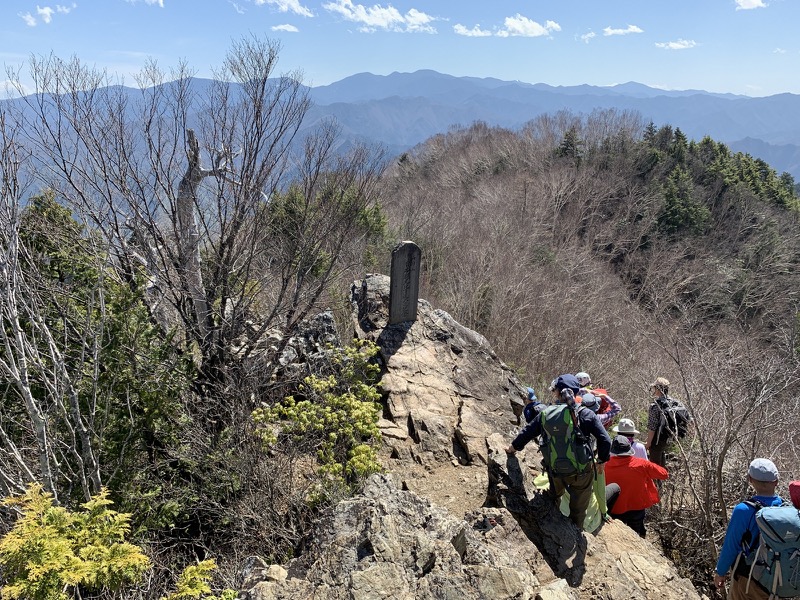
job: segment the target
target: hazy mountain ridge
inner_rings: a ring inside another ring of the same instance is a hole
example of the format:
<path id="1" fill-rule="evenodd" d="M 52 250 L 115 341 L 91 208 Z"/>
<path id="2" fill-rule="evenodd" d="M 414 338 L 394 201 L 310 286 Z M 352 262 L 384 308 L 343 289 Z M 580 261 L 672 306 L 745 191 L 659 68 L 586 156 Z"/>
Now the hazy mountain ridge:
<path id="1" fill-rule="evenodd" d="M 383 144 L 391 154 L 399 154 L 437 134 L 446 132 L 454 126 L 468 126 L 476 121 L 516 130 L 539 115 L 565 110 L 577 114 L 610 109 L 634 111 L 659 126 L 668 124 L 681 130 L 691 139 L 699 140 L 708 135 L 734 149 L 764 159 L 778 172 L 788 172 L 800 181 L 800 95 L 786 93 L 760 98 L 714 93 L 698 90 L 665 91 L 634 82 L 605 87 L 587 85 L 553 86 L 543 83 L 533 84 L 492 78 L 458 77 L 423 69 L 412 73 L 394 73 L 385 76 L 363 73 L 350 76 L 328 85 L 307 88 L 315 104 L 308 113 L 303 128 L 308 130 L 323 119 L 334 117 L 342 126 L 341 147 L 347 147 L 359 140 Z M 201 96 L 214 83 L 211 79 L 193 78 L 192 91 Z M 129 102 L 136 102 L 144 91 L 124 87 Z M 1 100 L 0 107 L 17 102 L 21 100 Z"/>
<path id="2" fill-rule="evenodd" d="M 786 93 L 760 98 L 706 92 L 701 90 L 666 91 L 631 82 L 608 87 L 584 85 L 556 87 L 541 83 L 533 84 L 489 78 L 456 77 L 427 70 L 410 73 L 395 73 L 385 76 L 363 73 L 351 76 L 329 85 L 311 88 L 311 96 L 317 104 L 313 112 L 317 117 L 334 116 L 341 122 L 347 134 L 384 143 L 391 151 L 399 151 L 456 125 L 468 125 L 475 121 L 485 121 L 490 125 L 517 128 L 540 114 L 565 110 L 577 113 L 589 113 L 596 109 L 635 110 L 659 126 L 667 124 L 680 128 L 689 138 L 699 140 L 708 135 L 738 151 L 749 153 L 765 160 L 779 172 L 787 171 L 800 180 L 800 95 Z"/>

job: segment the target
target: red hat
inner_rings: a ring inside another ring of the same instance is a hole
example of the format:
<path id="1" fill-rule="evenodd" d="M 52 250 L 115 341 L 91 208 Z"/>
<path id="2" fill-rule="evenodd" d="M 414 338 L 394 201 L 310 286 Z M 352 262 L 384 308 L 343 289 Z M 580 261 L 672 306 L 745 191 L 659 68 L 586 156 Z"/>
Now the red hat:
<path id="1" fill-rule="evenodd" d="M 790 498 L 792 503 L 796 508 L 800 509 L 800 481 L 793 481 L 789 483 L 789 488 Z"/>

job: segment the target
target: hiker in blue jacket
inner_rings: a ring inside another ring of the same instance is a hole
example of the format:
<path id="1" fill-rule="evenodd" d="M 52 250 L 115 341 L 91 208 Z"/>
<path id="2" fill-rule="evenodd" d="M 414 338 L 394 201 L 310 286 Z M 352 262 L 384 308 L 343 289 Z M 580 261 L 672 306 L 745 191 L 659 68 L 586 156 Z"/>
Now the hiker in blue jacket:
<path id="1" fill-rule="evenodd" d="M 604 465 L 610 458 L 611 439 L 596 414 L 590 410 L 580 410 L 574 403 L 574 396 L 581 387 L 574 375 L 566 374 L 557 378 L 552 387 L 560 394 L 559 403 L 569 402 L 564 398 L 570 398 L 576 413 L 578 427 L 586 438 L 594 437 L 597 443 L 597 472 L 603 473 Z M 582 527 L 593 490 L 594 478 L 594 469 L 590 467 L 581 472 L 562 476 L 549 475 L 554 497 L 558 500 L 566 489 L 570 494 L 570 518 L 577 526 Z M 524 448 L 527 443 L 539 437 L 542 433 L 542 412 L 524 427 L 506 450 L 510 455 Z M 565 390 L 569 390 L 572 394 L 561 394 Z"/>
<path id="2" fill-rule="evenodd" d="M 523 408 L 523 413 L 526 424 L 531 422 L 542 409 L 545 405 L 537 400 L 538 399 L 533 388 L 527 386 L 527 399 Z"/>
<path id="3" fill-rule="evenodd" d="M 728 577 L 729 570 L 733 567 L 740 552 L 744 553 L 732 575 L 732 580 L 728 598 L 732 600 L 767 600 L 770 594 L 754 580 L 750 582 L 749 591 L 745 593 L 748 581 L 748 576 L 745 558 L 749 558 L 758 546 L 759 532 L 755 517 L 756 508 L 742 501 L 733 509 L 715 571 L 714 578 L 715 586 L 719 589 L 723 588 Z M 748 483 L 756 492 L 751 500 L 763 506 L 781 506 L 782 500 L 775 492 L 778 482 L 778 471 L 773 461 L 763 458 L 757 458 L 750 463 L 748 470 Z"/>

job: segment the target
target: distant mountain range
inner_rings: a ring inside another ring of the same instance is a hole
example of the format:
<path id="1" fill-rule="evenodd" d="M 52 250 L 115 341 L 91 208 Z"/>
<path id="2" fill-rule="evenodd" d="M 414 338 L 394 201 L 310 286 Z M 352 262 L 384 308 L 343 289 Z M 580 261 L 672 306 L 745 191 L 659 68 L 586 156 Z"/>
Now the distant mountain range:
<path id="1" fill-rule="evenodd" d="M 700 90 L 664 91 L 633 82 L 607 87 L 585 85 L 558 87 L 489 78 L 457 77 L 422 69 L 413 73 L 394 73 L 384 76 L 367 73 L 356 74 L 329 85 L 308 88 L 314 103 L 303 127 L 310 128 L 323 119 L 333 116 L 342 124 L 344 147 L 356 141 L 380 142 L 393 154 L 400 154 L 436 134 L 446 132 L 454 126 L 468 126 L 479 120 L 491 125 L 517 129 L 541 114 L 567 110 L 576 114 L 587 114 L 596 109 L 636 110 L 647 121 L 680 128 L 690 139 L 699 140 L 708 135 L 735 151 L 745 152 L 764 160 L 780 173 L 787 171 L 800 183 L 800 95 L 781 94 L 760 98 L 712 93 Z M 194 90 L 202 95 L 212 82 L 206 79 L 194 79 Z M 133 100 L 140 92 L 124 87 Z M 0 100 L 0 107 L 5 103 L 19 100 Z"/>
<path id="2" fill-rule="evenodd" d="M 429 70 L 423 70 L 412 73 L 394 73 L 384 76 L 363 73 L 351 76 L 329 85 L 311 88 L 311 95 L 316 104 L 309 115 L 310 123 L 327 116 L 334 116 L 342 125 L 345 138 L 382 142 L 392 153 L 400 153 L 436 134 L 445 132 L 455 125 L 467 126 L 478 120 L 494 125 L 516 129 L 540 114 L 567 110 L 577 114 L 589 114 L 593 109 L 614 109 L 638 111 L 646 121 L 678 127 L 691 139 L 700 140 L 706 135 L 726 144 L 734 151 L 746 152 L 767 162 L 780 173 L 786 171 L 800 181 L 800 95 L 786 93 L 759 98 L 694 90 L 664 91 L 633 82 L 607 87 L 585 85 L 556 87 L 540 83 L 534 84 L 490 78 L 456 77 Z"/>

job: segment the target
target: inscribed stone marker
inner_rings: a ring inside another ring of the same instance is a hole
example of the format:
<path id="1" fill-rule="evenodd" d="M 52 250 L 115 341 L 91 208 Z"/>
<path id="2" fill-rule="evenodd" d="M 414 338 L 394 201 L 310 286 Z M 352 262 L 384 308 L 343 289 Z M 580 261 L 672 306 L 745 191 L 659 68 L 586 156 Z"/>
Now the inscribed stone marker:
<path id="1" fill-rule="evenodd" d="M 390 281 L 389 324 L 401 323 L 407 321 L 415 321 L 417 316 L 417 306 L 419 291 L 419 282 L 421 250 L 413 241 L 402 241 L 392 250 Z"/>

